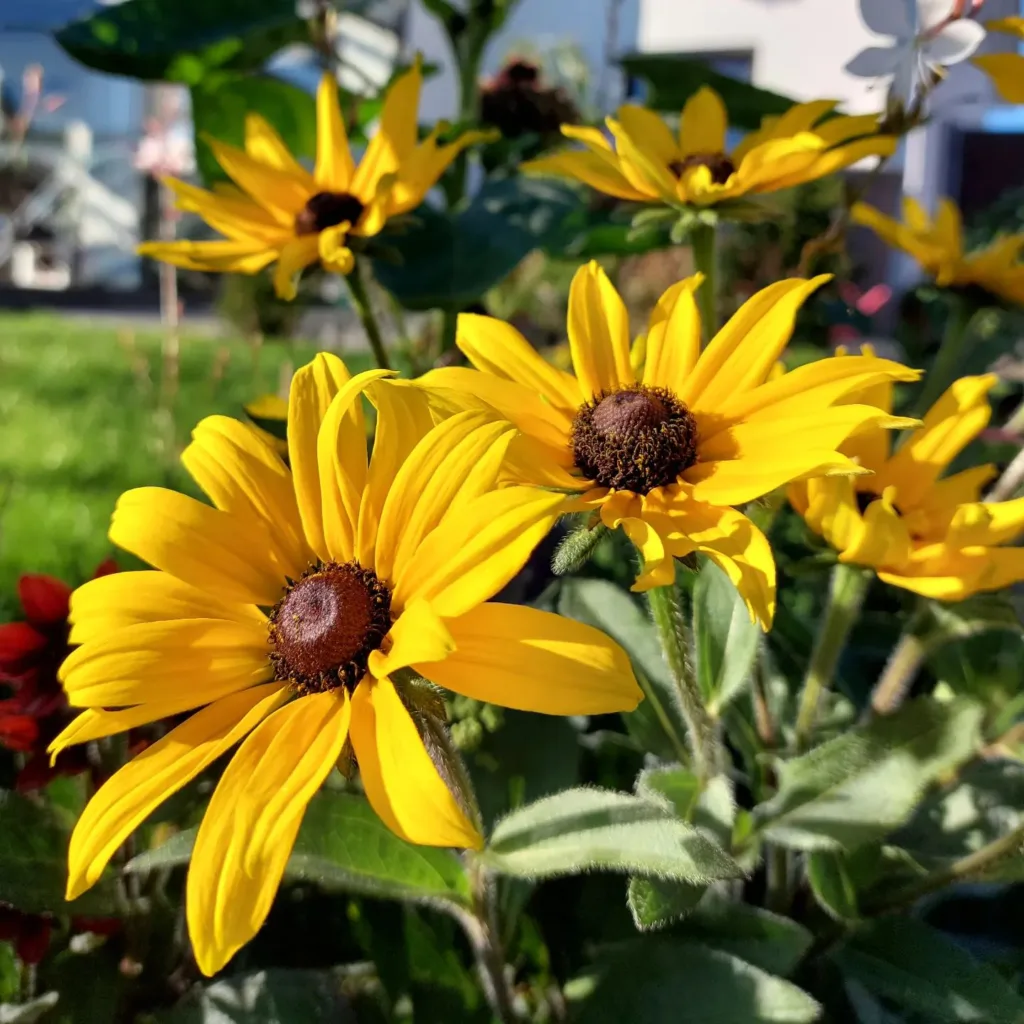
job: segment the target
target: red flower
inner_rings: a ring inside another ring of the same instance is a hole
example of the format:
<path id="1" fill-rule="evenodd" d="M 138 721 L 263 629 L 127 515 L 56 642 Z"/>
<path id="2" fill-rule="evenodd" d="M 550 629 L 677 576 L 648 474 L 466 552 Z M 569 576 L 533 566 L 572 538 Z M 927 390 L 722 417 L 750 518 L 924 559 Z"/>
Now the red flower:
<path id="1" fill-rule="evenodd" d="M 42 787 L 59 774 L 76 774 L 88 767 L 83 750 L 67 751 L 58 758 L 56 765 L 50 766 L 46 748 L 69 721 L 66 696 L 58 679 L 58 671 L 68 652 L 70 587 L 61 580 L 42 574 L 25 574 L 18 581 L 18 593 L 25 620 L 0 625 L 0 686 L 13 691 L 9 697 L 0 701 L 0 747 L 31 755 L 17 779 L 17 788 L 22 791 Z M 116 563 L 108 559 L 97 568 L 94 578 L 117 571 Z"/>

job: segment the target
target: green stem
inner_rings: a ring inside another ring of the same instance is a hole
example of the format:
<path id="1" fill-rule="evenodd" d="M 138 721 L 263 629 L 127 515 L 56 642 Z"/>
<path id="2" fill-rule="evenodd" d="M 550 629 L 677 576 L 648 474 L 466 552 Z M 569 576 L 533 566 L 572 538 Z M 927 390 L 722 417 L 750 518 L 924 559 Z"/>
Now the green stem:
<path id="1" fill-rule="evenodd" d="M 871 694 L 871 710 L 878 715 L 891 714 L 901 706 L 909 693 L 915 678 L 927 652 L 926 644 L 916 633 L 917 619 L 916 615 L 911 620 L 889 657 L 884 670 Z"/>
<path id="2" fill-rule="evenodd" d="M 922 417 L 952 382 L 962 361 L 971 323 L 977 310 L 976 306 L 965 296 L 950 292 L 950 312 L 946 328 L 936 359 L 926 376 L 923 388 L 913 408 L 912 416 Z"/>
<path id="3" fill-rule="evenodd" d="M 853 625 L 859 615 L 871 576 L 860 568 L 839 563 L 835 566 L 830 582 L 828 601 L 805 678 L 798 711 L 795 734 L 796 747 L 799 751 L 807 746 L 817 718 L 821 696 L 831 685 L 839 659 Z"/>
<path id="4" fill-rule="evenodd" d="M 718 331 L 717 251 L 716 226 L 697 222 L 691 229 L 690 238 L 695 269 L 704 276 L 705 280 L 695 294 L 701 318 L 705 343 L 711 340 Z"/>
<path id="5" fill-rule="evenodd" d="M 357 260 L 356 265 L 346 279 L 352 301 L 363 327 L 379 368 L 391 369 L 382 337 L 365 284 L 361 263 Z"/>
<path id="6" fill-rule="evenodd" d="M 1021 856 L 1024 852 L 1024 826 L 1020 826 L 1006 835 L 959 859 L 947 867 L 939 869 L 899 889 L 890 896 L 867 908 L 867 913 L 873 915 L 883 914 L 905 908 L 925 896 L 955 884 L 973 880 L 983 880 L 1004 861 Z"/>
<path id="7" fill-rule="evenodd" d="M 787 849 L 770 843 L 766 853 L 765 865 L 766 876 L 765 909 L 780 914 L 788 914 L 792 897 L 790 881 L 790 860 Z"/>
<path id="8" fill-rule="evenodd" d="M 714 723 L 704 705 L 701 693 L 687 656 L 686 624 L 679 591 L 675 583 L 647 591 L 653 620 L 657 628 L 663 652 L 678 693 L 681 710 L 688 727 L 688 737 L 695 770 L 701 779 L 709 779 L 718 769 L 717 743 Z"/>

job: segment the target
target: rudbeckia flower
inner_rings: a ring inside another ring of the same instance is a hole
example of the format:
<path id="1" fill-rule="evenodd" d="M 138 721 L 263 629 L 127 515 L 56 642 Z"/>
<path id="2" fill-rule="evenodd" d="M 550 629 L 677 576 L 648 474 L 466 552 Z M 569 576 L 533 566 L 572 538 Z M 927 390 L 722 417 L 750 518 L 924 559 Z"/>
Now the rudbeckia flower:
<path id="1" fill-rule="evenodd" d="M 191 717 L 117 772 L 89 801 L 70 840 L 68 896 L 71 900 L 95 884 L 114 852 L 159 804 L 239 743 L 214 792 L 197 835 L 187 881 L 187 918 L 198 965 L 212 975 L 258 930 L 272 905 L 306 807 L 349 743 L 369 801 L 382 820 L 407 842 L 476 849 L 483 840 L 430 758 L 393 675 L 409 667 L 435 683 L 475 699 L 550 714 L 594 714 L 634 708 L 641 697 L 624 651 L 597 630 L 529 607 L 486 603 L 520 568 L 553 521 L 562 497 L 522 487 L 491 490 L 514 429 L 480 411 L 453 416 L 432 429 L 426 400 L 379 382 L 381 370 L 350 377 L 338 358 L 321 355 L 297 373 L 291 385 L 288 424 L 290 469 L 252 427 L 222 416 L 201 421 L 182 460 L 213 505 L 159 487 L 128 491 L 118 502 L 109 532 L 113 541 L 156 568 L 97 579 L 74 592 L 71 605 L 73 651 L 60 673 L 71 705 L 86 709 L 52 745 L 54 751 L 170 715 L 195 710 Z M 376 442 L 368 462 L 360 394 L 365 388 L 379 409 Z"/>
<path id="2" fill-rule="evenodd" d="M 972 62 L 990 77 L 997 92 L 1005 102 L 1013 104 L 1024 104 L 1024 54 L 1014 51 L 985 54 L 973 58 Z M 1024 16 L 1012 16 L 1006 18 L 986 23 L 986 28 L 990 31 L 1009 34 L 1024 41 Z"/>
<path id="3" fill-rule="evenodd" d="M 599 265 L 592 263 L 579 269 L 570 288 L 567 329 L 575 376 L 547 364 L 512 326 L 488 317 L 463 314 L 458 320 L 457 343 L 475 368 L 438 368 L 420 379 L 419 386 L 468 401 L 485 401 L 515 423 L 524 435 L 509 452 L 509 472 L 519 481 L 574 494 L 566 508 L 597 511 L 608 528 L 622 527 L 643 555 L 643 565 L 635 591 L 670 584 L 675 578 L 675 558 L 703 551 L 731 577 L 754 616 L 767 628 L 774 614 L 775 567 L 768 541 L 734 506 L 755 500 L 792 480 L 816 474 L 859 472 L 859 467 L 836 449 L 846 438 L 867 427 L 908 423 L 867 404 L 835 405 L 840 396 L 870 381 L 916 379 L 918 373 L 886 360 L 864 357 L 855 362 L 822 361 L 769 381 L 804 300 L 828 278 L 783 280 L 751 297 L 701 353 L 701 326 L 694 293 L 701 279 L 694 276 L 675 285 L 662 296 L 650 319 L 642 374 L 631 365 L 628 315 L 624 303 Z"/>
<path id="4" fill-rule="evenodd" d="M 1024 244 L 1024 234 L 999 236 L 984 248 L 965 253 L 962 220 L 959 209 L 951 199 L 942 199 L 934 221 L 916 200 L 904 196 L 903 205 L 904 223 L 897 222 L 866 203 L 856 203 L 850 212 L 853 222 L 870 228 L 887 243 L 908 253 L 934 278 L 939 286 L 949 288 L 978 288 L 1011 303 L 1024 304 L 1024 263 L 1020 259 Z"/>
<path id="5" fill-rule="evenodd" d="M 164 182 L 175 193 L 178 209 L 199 215 L 225 239 L 212 241 L 149 242 L 139 247 L 140 254 L 197 271 L 256 273 L 276 261 L 274 284 L 280 298 L 294 299 L 296 274 L 318 260 L 327 271 L 348 275 L 354 267 L 353 240 L 378 234 L 389 218 L 415 209 L 460 151 L 489 135 L 481 132 L 466 132 L 450 144 L 438 145 L 439 127 L 425 140 L 417 144 L 417 114 L 422 78 L 418 63 L 395 82 L 386 96 L 379 126 L 358 166 L 353 160 L 338 99 L 337 84 L 331 75 L 324 75 L 317 94 L 317 157 L 312 173 L 292 156 L 275 130 L 257 113 L 246 114 L 244 151 L 215 139 L 206 139 L 219 163 L 238 187 L 219 187 L 210 192 L 171 178 Z"/>
<path id="6" fill-rule="evenodd" d="M 563 134 L 584 144 L 585 150 L 560 152 L 522 165 L 525 171 L 573 178 L 614 197 L 639 202 L 658 202 L 677 207 L 707 207 L 753 195 L 775 192 L 824 177 L 871 156 L 889 156 L 896 150 L 897 138 L 877 135 L 878 122 L 874 116 L 834 116 L 821 123 L 837 104 L 829 100 L 796 105 L 781 117 L 765 119 L 761 129 L 747 136 L 731 153 L 726 151 L 727 110 L 718 94 L 705 86 L 685 104 L 677 139 L 657 113 L 635 105 L 620 106 L 616 118 L 606 119 L 615 147 L 598 128 L 562 126 Z"/>
<path id="7" fill-rule="evenodd" d="M 894 451 L 886 431 L 869 431 L 843 445 L 840 450 L 872 473 L 858 477 L 814 479 L 790 487 L 790 501 L 812 529 L 839 551 L 839 562 L 868 566 L 885 582 L 931 598 L 956 602 L 980 591 L 995 590 L 1024 579 L 1024 548 L 1006 547 L 1024 532 L 1024 499 L 990 503 L 981 500 L 982 490 L 997 472 L 992 465 L 982 465 L 945 476 L 951 461 L 985 429 L 992 413 L 986 396 L 998 379 L 992 374 L 956 380 L 924 417 L 923 424 Z M 890 407 L 891 389 L 883 384 L 850 399 Z"/>

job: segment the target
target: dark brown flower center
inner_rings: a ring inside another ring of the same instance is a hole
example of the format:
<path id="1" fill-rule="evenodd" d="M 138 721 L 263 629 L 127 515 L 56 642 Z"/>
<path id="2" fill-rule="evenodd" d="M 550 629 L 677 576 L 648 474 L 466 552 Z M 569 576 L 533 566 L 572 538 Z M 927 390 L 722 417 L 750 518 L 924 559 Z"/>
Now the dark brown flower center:
<path id="1" fill-rule="evenodd" d="M 369 654 L 380 647 L 391 626 L 390 614 L 391 592 L 374 572 L 353 562 L 342 564 L 332 562 L 312 567 L 301 579 L 291 585 L 270 616 L 271 657 L 278 679 L 289 681 L 302 693 L 324 692 L 343 685 L 351 692 L 365 674 Z"/>
<path id="2" fill-rule="evenodd" d="M 675 482 L 681 473 L 696 462 L 697 440 L 696 421 L 685 405 L 666 389 L 633 385 L 627 388 L 602 395 L 580 408 L 572 426 L 571 441 L 576 468 L 601 486 L 644 494 L 654 489 Z"/>
<path id="3" fill-rule="evenodd" d="M 347 221 L 354 229 L 364 210 L 364 204 L 356 197 L 348 193 L 319 192 L 311 197 L 295 219 L 295 230 L 298 235 L 314 234 Z"/>
<path id="4" fill-rule="evenodd" d="M 707 167 L 711 174 L 712 181 L 717 184 L 725 184 L 735 171 L 735 165 L 727 154 L 720 153 L 694 153 L 681 160 L 672 161 L 668 167 L 677 178 L 681 178 L 686 171 L 698 167 Z"/>

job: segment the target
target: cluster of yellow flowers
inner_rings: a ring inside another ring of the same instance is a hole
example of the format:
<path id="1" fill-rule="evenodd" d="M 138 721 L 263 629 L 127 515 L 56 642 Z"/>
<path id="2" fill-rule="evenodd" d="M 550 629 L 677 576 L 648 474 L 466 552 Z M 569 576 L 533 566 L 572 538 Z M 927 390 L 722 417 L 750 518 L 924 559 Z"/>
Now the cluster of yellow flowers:
<path id="1" fill-rule="evenodd" d="M 598 630 L 550 613 L 490 600 L 516 575 L 561 514 L 586 511 L 626 533 L 641 555 L 636 591 L 673 584 L 676 559 L 701 551 L 729 574 L 756 620 L 769 629 L 775 609 L 775 565 L 767 537 L 737 508 L 788 485 L 796 508 L 847 560 L 876 568 L 883 580 L 946 599 L 1024 578 L 1024 552 L 999 548 L 1024 528 L 1024 500 L 990 505 L 979 499 L 988 466 L 940 479 L 945 467 L 987 423 L 989 377 L 957 381 L 893 455 L 888 431 L 919 424 L 892 414 L 892 385 L 917 380 L 918 372 L 865 351 L 774 373 L 801 306 L 826 278 L 784 280 L 756 294 L 703 346 L 695 276 L 667 290 L 647 324 L 642 366 L 634 365 L 626 306 L 603 271 L 593 262 L 577 271 L 570 291 L 567 326 L 573 373 L 550 366 L 510 325 L 484 316 L 462 315 L 456 341 L 472 367 L 437 369 L 412 382 L 375 369 L 352 376 L 337 357 L 322 354 L 294 375 L 287 406 L 287 458 L 255 427 L 217 415 L 200 422 L 182 460 L 212 504 L 158 487 L 123 494 L 112 519 L 111 539 L 155 568 L 102 577 L 75 591 L 71 610 L 73 652 L 61 671 L 69 701 L 84 711 L 53 744 L 53 752 L 187 711 L 192 716 L 115 774 L 92 799 L 77 825 L 70 850 L 69 900 L 93 886 L 125 838 L 163 801 L 237 744 L 199 829 L 188 878 L 187 913 L 198 964 L 211 975 L 256 933 L 269 911 L 308 802 L 345 751 L 353 752 L 369 802 L 392 831 L 414 843 L 478 848 L 480 825 L 442 776 L 421 737 L 411 691 L 424 679 L 458 694 L 512 708 L 559 715 L 629 711 L 642 698 L 625 652 Z M 217 143 L 216 154 L 243 190 L 211 193 L 176 183 L 179 200 L 229 237 L 226 241 L 148 246 L 149 254 L 197 268 L 251 271 L 277 260 L 278 287 L 288 294 L 297 269 L 316 260 L 344 273 L 353 267 L 352 239 L 378 232 L 388 217 L 414 207 L 472 135 L 449 145 L 416 141 L 415 114 L 420 75 L 415 68 L 396 84 L 362 163 L 354 169 L 332 82 L 319 91 L 320 150 L 313 174 L 303 170 L 264 121 L 249 117 L 245 153 Z M 700 205 L 804 181 L 892 147 L 862 119 L 838 117 L 814 128 L 830 105 L 802 104 L 725 157 L 721 102 L 704 91 L 688 105 L 678 145 L 648 112 L 627 108 L 612 125 L 619 156 L 594 132 L 574 130 L 590 150 L 541 162 L 620 195 Z M 375 409 L 375 441 L 367 457 L 364 397 Z"/>

